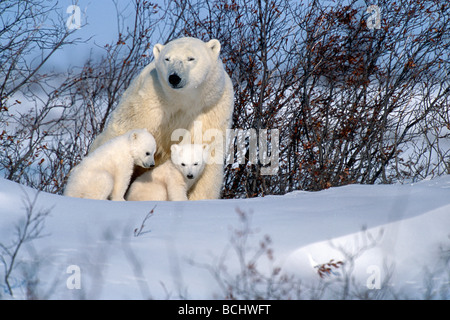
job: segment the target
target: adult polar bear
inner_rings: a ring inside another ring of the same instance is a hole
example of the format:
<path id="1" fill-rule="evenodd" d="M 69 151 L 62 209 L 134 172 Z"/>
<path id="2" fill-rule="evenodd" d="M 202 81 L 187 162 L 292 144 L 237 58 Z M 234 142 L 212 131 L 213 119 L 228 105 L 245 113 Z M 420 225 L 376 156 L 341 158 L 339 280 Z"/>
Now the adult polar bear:
<path id="1" fill-rule="evenodd" d="M 212 40 L 205 42 L 195 38 L 186 37 L 174 40 L 165 45 L 157 44 L 153 47 L 154 61 L 144 68 L 125 92 L 118 106 L 113 112 L 105 129 L 95 140 L 92 145 L 91 151 L 113 138 L 135 128 L 146 128 L 155 138 L 157 145 L 157 151 L 155 155 L 156 166 L 163 163 L 170 158 L 170 149 L 172 144 L 179 141 L 172 141 L 172 133 L 178 129 L 188 130 L 191 136 L 191 141 L 184 141 L 190 143 L 210 143 L 205 134 L 208 130 L 221 133 L 221 137 L 215 136 L 216 143 L 225 143 L 226 131 L 230 126 L 233 108 L 234 93 L 231 80 L 225 71 L 222 62 L 219 58 L 220 44 L 218 40 Z M 220 191 L 223 180 L 223 160 L 208 163 L 202 176 L 192 188 L 189 193 L 189 200 L 210 199 L 217 199 L 220 195 Z M 202 137 L 200 142 L 199 135 L 198 124 L 201 125 Z"/>

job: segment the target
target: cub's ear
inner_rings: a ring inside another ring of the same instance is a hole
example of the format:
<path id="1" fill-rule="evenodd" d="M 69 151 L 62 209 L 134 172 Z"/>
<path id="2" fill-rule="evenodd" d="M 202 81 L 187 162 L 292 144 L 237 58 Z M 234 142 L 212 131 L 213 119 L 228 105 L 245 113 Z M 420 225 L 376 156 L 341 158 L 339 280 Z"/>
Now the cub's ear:
<path id="1" fill-rule="evenodd" d="M 217 57 L 218 57 L 220 52 L 221 48 L 220 42 L 216 39 L 213 39 L 208 42 L 207 41 L 207 46 L 211 51 L 212 49 L 213 54 Z"/>
<path id="2" fill-rule="evenodd" d="M 178 151 L 179 147 L 177 144 L 172 144 L 171 147 L 171 153 L 174 153 Z"/>
<path id="3" fill-rule="evenodd" d="M 210 144 L 205 143 L 203 144 L 202 144 L 204 160 L 206 163 L 211 155 L 212 147 Z"/>
<path id="4" fill-rule="evenodd" d="M 130 137 L 132 141 L 133 141 L 137 140 L 139 135 L 138 132 L 134 132 L 130 135 L 132 136 Z"/>
<path id="5" fill-rule="evenodd" d="M 164 45 L 160 44 L 156 44 L 153 48 L 153 54 L 155 59 L 157 59 L 160 53 L 164 47 Z"/>

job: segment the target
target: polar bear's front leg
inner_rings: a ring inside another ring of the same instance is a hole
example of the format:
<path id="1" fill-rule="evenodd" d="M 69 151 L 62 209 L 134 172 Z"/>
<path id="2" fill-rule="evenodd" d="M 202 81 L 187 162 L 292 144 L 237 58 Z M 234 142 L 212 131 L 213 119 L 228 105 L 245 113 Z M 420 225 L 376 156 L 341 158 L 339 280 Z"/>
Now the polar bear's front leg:
<path id="1" fill-rule="evenodd" d="M 116 187 L 116 184 L 115 187 L 112 193 L 111 194 L 110 199 L 113 201 L 125 201 L 124 195 L 126 191 L 126 188 L 122 188 L 122 186 Z"/>
<path id="2" fill-rule="evenodd" d="M 187 193 L 187 187 L 185 182 L 184 179 L 181 174 L 171 174 L 167 180 L 167 193 L 168 199 L 166 200 L 173 201 L 186 201 L 188 200 Z"/>
<path id="3" fill-rule="evenodd" d="M 223 165 L 219 164 L 208 164 L 205 168 L 203 174 L 192 188 L 189 193 L 189 200 L 215 199 L 219 199 L 223 180 Z"/>
<path id="4" fill-rule="evenodd" d="M 186 201 L 188 200 L 186 187 L 185 185 L 183 186 L 177 185 L 167 189 L 168 195 L 168 200 L 171 201 Z"/>
<path id="5" fill-rule="evenodd" d="M 131 172 L 124 172 L 127 170 L 119 170 L 121 171 L 117 172 L 114 178 L 114 184 L 110 197 L 111 200 L 116 201 L 125 201 L 124 197 L 130 182 Z"/>

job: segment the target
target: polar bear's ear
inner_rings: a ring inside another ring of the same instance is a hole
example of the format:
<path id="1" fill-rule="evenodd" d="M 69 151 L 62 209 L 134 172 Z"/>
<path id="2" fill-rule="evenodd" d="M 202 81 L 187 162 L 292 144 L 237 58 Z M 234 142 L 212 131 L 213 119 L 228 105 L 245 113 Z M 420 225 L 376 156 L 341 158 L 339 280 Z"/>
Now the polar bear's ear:
<path id="1" fill-rule="evenodd" d="M 160 44 L 156 44 L 153 48 L 153 54 L 155 59 L 157 59 L 160 53 L 164 47 L 164 45 Z"/>
<path id="2" fill-rule="evenodd" d="M 207 47 L 212 50 L 213 54 L 217 57 L 218 57 L 221 47 L 220 43 L 217 39 L 213 39 L 208 42 L 207 43 Z"/>

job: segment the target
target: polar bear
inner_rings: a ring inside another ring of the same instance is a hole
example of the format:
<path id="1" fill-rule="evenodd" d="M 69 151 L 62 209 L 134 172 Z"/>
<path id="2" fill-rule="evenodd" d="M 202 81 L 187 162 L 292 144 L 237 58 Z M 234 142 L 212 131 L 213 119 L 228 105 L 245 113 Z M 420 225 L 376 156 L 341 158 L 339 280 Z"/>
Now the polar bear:
<path id="1" fill-rule="evenodd" d="M 188 191 L 201 176 L 209 157 L 209 146 L 205 144 L 173 144 L 171 147 L 171 158 L 161 165 L 150 171 L 145 172 L 132 183 L 126 197 L 126 200 L 133 201 L 184 201 L 188 200 L 187 195 Z"/>
<path id="2" fill-rule="evenodd" d="M 172 134 L 176 129 L 184 129 L 190 133 L 190 141 L 180 141 L 184 143 L 215 143 L 217 148 L 223 150 L 226 133 L 226 129 L 230 129 L 234 97 L 233 88 L 230 78 L 225 71 L 219 56 L 221 46 L 218 40 L 211 40 L 207 42 L 193 38 L 187 37 L 174 40 L 165 45 L 157 44 L 153 47 L 154 61 L 144 68 L 127 89 L 117 107 L 112 113 L 105 130 L 96 138 L 91 147 L 92 151 L 112 138 L 135 128 L 147 128 L 154 136 L 158 145 L 155 157 L 156 166 L 162 164 L 170 158 L 171 145 L 180 142 L 177 138 L 173 139 Z M 198 181 L 189 192 L 189 200 L 219 198 L 223 179 L 223 157 L 220 161 L 216 161 L 205 166 L 204 172 Z M 194 122 L 200 124 L 200 130 L 194 129 Z M 211 131 L 218 133 L 211 137 Z"/>
<path id="3" fill-rule="evenodd" d="M 154 166 L 154 154 L 156 151 L 156 142 L 153 136 L 145 129 L 136 129 L 112 139 L 98 148 L 87 156 L 75 167 L 71 171 L 64 194 L 65 196 L 103 200 L 109 199 L 120 201 L 124 201 L 124 196 L 129 184 L 133 169 L 135 165 L 146 168 L 150 168 Z"/>

